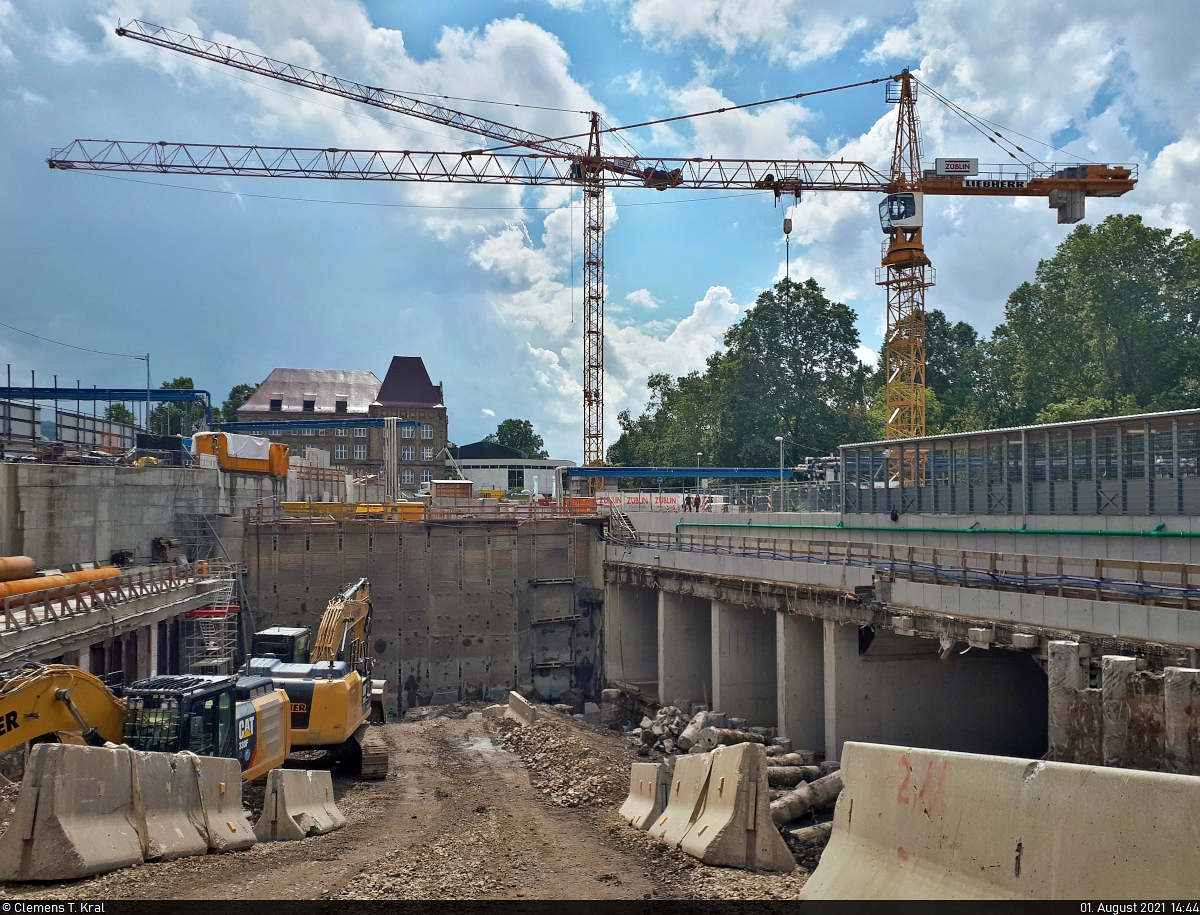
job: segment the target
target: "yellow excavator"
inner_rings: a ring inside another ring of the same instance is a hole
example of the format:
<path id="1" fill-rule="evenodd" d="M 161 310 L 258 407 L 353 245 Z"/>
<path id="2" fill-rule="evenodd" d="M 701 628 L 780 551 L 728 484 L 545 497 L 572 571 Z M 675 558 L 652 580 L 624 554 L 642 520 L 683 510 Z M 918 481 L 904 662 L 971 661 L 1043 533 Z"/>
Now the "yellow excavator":
<path id="1" fill-rule="evenodd" d="M 358 779 L 386 779 L 389 753 L 385 741 L 369 725 L 386 721 L 386 680 L 372 680 L 374 660 L 367 654 L 372 615 L 369 581 L 365 577 L 350 585 L 330 601 L 320 623 L 315 642 L 310 646 L 309 628 L 274 627 L 255 633 L 251 658 L 244 669 L 247 676 L 268 678 L 277 689 L 285 690 L 290 702 L 292 747 L 307 750 L 325 749 L 348 766 Z"/>
<path id="2" fill-rule="evenodd" d="M 140 751 L 177 753 L 186 749 L 199 755 L 238 759 L 244 780 L 250 781 L 283 764 L 292 748 L 287 694 L 263 677 L 161 675 L 134 682 L 117 696 L 102 681 L 82 669 L 67 665 L 44 665 L 31 662 L 14 671 L 0 674 L 0 753 L 32 740 L 49 739 L 92 745 L 123 744 Z"/>

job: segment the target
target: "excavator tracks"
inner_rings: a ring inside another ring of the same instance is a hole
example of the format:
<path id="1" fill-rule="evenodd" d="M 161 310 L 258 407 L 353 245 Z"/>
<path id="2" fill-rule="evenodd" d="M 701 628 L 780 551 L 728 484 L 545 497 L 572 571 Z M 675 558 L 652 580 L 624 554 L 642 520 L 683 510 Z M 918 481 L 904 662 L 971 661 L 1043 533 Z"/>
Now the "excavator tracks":
<path id="1" fill-rule="evenodd" d="M 387 777 L 389 766 L 389 748 L 382 735 L 382 729 L 363 724 L 355 733 L 352 739 L 358 748 L 358 778 L 362 780 L 381 780 Z"/>

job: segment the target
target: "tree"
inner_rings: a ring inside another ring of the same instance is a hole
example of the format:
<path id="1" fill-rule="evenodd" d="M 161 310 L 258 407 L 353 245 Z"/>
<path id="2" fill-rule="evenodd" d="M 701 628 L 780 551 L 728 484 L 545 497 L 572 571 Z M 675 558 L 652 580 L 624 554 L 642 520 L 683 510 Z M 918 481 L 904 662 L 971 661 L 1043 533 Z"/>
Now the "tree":
<path id="1" fill-rule="evenodd" d="M 186 436 L 191 434 L 205 418 L 204 407 L 199 401 L 186 403 L 163 403 L 151 410 L 149 431 L 155 434 L 168 435 L 178 434 Z M 163 389 L 191 390 L 195 388 L 194 380 L 187 376 L 181 376 L 162 384 Z"/>
<path id="2" fill-rule="evenodd" d="M 136 418 L 131 410 L 122 403 L 113 403 L 108 405 L 104 413 L 104 420 L 111 422 L 132 425 L 136 425 Z"/>
<path id="3" fill-rule="evenodd" d="M 607 453 L 610 464 L 687 466 L 694 463 L 696 452 L 704 452 L 704 463 L 731 466 L 773 466 L 778 458 L 777 434 L 793 443 L 794 457 L 829 453 L 841 442 L 872 437 L 873 421 L 863 400 L 867 371 L 853 352 L 859 341 L 851 308 L 828 300 L 815 280 L 797 283 L 784 279 L 759 295 L 754 305 L 725 335 L 726 350 L 709 357 L 705 371 L 678 378 L 660 373 L 649 377 L 650 398 L 645 411 L 636 420 L 625 410 L 618 418 L 623 434 Z"/>
<path id="4" fill-rule="evenodd" d="M 1173 409 L 1196 404 L 1200 397 L 1200 241 L 1187 232 L 1174 236 L 1170 230 L 1146 227 L 1139 216 L 1109 216 L 1099 226 L 1079 225 L 1060 245 L 1053 258 L 1039 262 L 1034 282 L 1021 284 L 1008 299 L 1005 322 L 994 330 L 987 353 L 993 388 L 1004 393 L 998 414 L 1003 423 L 1029 423 L 1041 413 L 1077 413 L 1083 404 L 1101 401 L 1108 416 L 1124 411 Z"/>
<path id="5" fill-rule="evenodd" d="M 227 398 L 221 406 L 213 409 L 214 421 L 237 422 L 237 413 L 244 404 L 257 390 L 260 385 L 246 384 L 238 384 L 231 389 Z"/>
<path id="6" fill-rule="evenodd" d="M 523 419 L 506 419 L 499 424 L 496 432 L 488 435 L 484 440 L 522 451 L 529 459 L 548 460 L 548 453 L 544 449 L 544 442 L 541 436 L 537 435 L 531 422 Z"/>

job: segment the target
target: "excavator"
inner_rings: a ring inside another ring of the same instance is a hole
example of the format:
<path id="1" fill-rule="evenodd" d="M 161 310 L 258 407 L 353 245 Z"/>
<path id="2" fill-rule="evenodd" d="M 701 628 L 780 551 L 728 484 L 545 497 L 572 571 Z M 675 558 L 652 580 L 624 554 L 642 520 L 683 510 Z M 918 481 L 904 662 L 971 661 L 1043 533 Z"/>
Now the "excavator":
<path id="1" fill-rule="evenodd" d="M 244 781 L 252 780 L 283 764 L 291 749 L 290 720 L 287 694 L 263 677 L 161 675 L 134 682 L 118 696 L 95 676 L 72 665 L 46 665 L 30 662 L 8 674 L 0 673 L 0 753 L 32 740 L 49 739 L 89 745 L 124 744 L 136 750 L 174 753 L 187 750 L 199 755 L 238 759 Z"/>
<path id="2" fill-rule="evenodd" d="M 310 649 L 311 632 L 308 628 L 274 627 L 255 633 L 252 655 L 244 670 L 246 676 L 268 678 L 275 688 L 285 691 L 290 701 L 292 747 L 308 750 L 327 750 L 362 780 L 386 779 L 389 755 L 387 745 L 369 725 L 386 721 L 386 680 L 372 680 L 373 659 L 367 654 L 372 615 L 369 582 L 365 577 L 350 585 L 329 602 Z"/>
<path id="3" fill-rule="evenodd" d="M 389 757 L 387 745 L 368 725 L 385 721 L 386 680 L 371 680 L 373 661 L 366 653 L 372 614 L 368 581 L 364 577 L 329 602 L 311 650 L 309 629 L 274 627 L 255 634 L 252 655 L 239 676 L 160 675 L 134 682 L 116 694 L 95 676 L 74 666 L 30 663 L 8 674 L 0 672 L 0 754 L 30 740 L 49 739 L 100 746 L 108 742 L 144 751 L 171 752 L 190 750 L 198 755 L 238 758 L 246 782 L 282 765 L 292 749 L 327 750 L 361 780 L 386 779 Z"/>

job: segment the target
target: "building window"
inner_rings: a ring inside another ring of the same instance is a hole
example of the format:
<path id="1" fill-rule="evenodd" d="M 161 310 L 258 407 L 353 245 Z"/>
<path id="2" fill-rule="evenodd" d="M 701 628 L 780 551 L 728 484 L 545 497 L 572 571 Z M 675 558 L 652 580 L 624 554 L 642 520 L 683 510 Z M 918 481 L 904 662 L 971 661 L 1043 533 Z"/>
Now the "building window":
<path id="1" fill-rule="evenodd" d="M 269 402 L 269 410 L 274 412 L 278 412 L 282 411 L 282 399 L 271 399 Z"/>
<path id="2" fill-rule="evenodd" d="M 303 400 L 303 405 L 302 409 L 306 412 L 315 412 L 315 400 Z"/>
<path id="3" fill-rule="evenodd" d="M 404 446 L 401 450 L 401 459 L 404 461 L 411 461 L 415 460 L 415 446 Z"/>
<path id="4" fill-rule="evenodd" d="M 422 461 L 431 461 L 433 458 L 433 449 L 430 445 L 425 447 L 422 447 L 421 456 Z"/>
<path id="5" fill-rule="evenodd" d="M 433 427 L 429 424 L 423 424 L 421 430 L 421 439 L 433 439 Z"/>
<path id="6" fill-rule="evenodd" d="M 336 460 L 346 460 L 348 457 L 348 446 L 343 444 L 337 444 L 334 448 L 334 455 Z"/>
<path id="7" fill-rule="evenodd" d="M 347 429 L 343 427 L 344 428 L 338 428 L 334 430 L 334 435 L 337 437 L 347 437 L 348 433 Z"/>
<path id="8" fill-rule="evenodd" d="M 354 460 L 366 460 L 368 455 L 368 449 L 366 445 L 354 445 Z"/>
<path id="9" fill-rule="evenodd" d="M 524 469 L 508 469 L 508 489 L 524 489 Z"/>
<path id="10" fill-rule="evenodd" d="M 401 479 L 403 484 L 413 484 L 415 480 L 415 475 L 413 470 L 409 469 L 406 469 L 402 471 Z"/>
<path id="11" fill-rule="evenodd" d="M 339 400 L 335 402 L 335 412 L 341 414 L 347 413 L 348 408 L 347 401 L 343 400 Z"/>
<path id="12" fill-rule="evenodd" d="M 410 439 L 415 437 L 414 434 L 414 427 L 410 425 L 402 426 L 402 438 Z"/>
<path id="13" fill-rule="evenodd" d="M 430 483 L 433 478 L 433 474 L 431 470 L 423 470 L 421 473 L 421 483 Z"/>
<path id="14" fill-rule="evenodd" d="M 326 434 L 326 430 L 323 428 L 317 430 L 317 433 L 319 437 L 324 437 Z"/>
<path id="15" fill-rule="evenodd" d="M 359 427 L 360 428 L 354 428 L 353 433 L 354 437 L 358 437 L 360 438 L 367 437 L 367 429 Z"/>
<path id="16" fill-rule="evenodd" d="M 314 436 L 315 432 L 314 428 L 303 428 L 301 434 L 307 436 Z"/>

